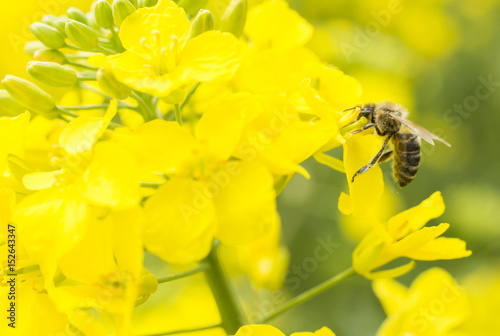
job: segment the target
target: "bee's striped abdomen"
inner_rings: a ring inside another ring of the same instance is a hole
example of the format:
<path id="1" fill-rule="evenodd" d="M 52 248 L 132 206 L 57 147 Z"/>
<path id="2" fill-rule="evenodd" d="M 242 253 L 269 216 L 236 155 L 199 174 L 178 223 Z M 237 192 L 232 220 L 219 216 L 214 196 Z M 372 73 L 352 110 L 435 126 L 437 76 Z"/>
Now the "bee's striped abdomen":
<path id="1" fill-rule="evenodd" d="M 403 187 L 409 184 L 414 178 L 419 168 L 420 156 L 420 140 L 418 136 L 412 133 L 400 133 L 395 134 L 393 139 L 394 147 L 394 175 L 397 182 L 400 187 Z"/>

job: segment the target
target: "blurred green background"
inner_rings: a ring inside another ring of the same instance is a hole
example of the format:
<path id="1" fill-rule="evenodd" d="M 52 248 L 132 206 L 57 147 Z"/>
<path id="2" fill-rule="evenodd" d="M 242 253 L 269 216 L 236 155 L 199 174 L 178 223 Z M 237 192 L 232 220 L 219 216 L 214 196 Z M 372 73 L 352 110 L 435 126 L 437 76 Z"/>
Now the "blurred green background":
<path id="1" fill-rule="evenodd" d="M 498 269 L 500 253 L 500 154 L 500 5 L 498 0 L 432 0 L 410 1 L 342 0 L 290 0 L 289 4 L 315 26 L 315 33 L 308 46 L 324 60 L 358 79 L 363 86 L 363 102 L 393 100 L 406 106 L 411 112 L 411 119 L 443 137 L 453 145 L 451 149 L 441 144 L 434 147 L 424 144 L 421 166 L 415 181 L 404 189 L 399 189 L 393 180 L 391 164 L 382 165 L 392 207 L 385 210 L 387 217 L 417 204 L 437 190 L 442 191 L 447 208 L 444 215 L 430 224 L 449 222 L 452 228 L 445 235 L 463 238 L 474 254 L 466 259 L 442 262 L 419 262 L 417 268 L 400 280 L 407 285 L 422 270 L 438 264 L 460 279 L 486 264 Z M 283 243 L 289 247 L 291 255 L 289 279 L 298 276 L 293 270 L 309 262 L 320 238 L 333 240 L 337 245 L 331 256 L 305 275 L 298 287 L 287 291 L 292 297 L 350 266 L 350 256 L 356 244 L 348 220 L 337 211 L 337 201 L 341 191 L 348 191 L 345 176 L 311 160 L 303 164 L 311 174 L 310 181 L 296 175 L 278 200 L 283 226 Z M 287 335 L 298 330 L 315 330 L 324 324 L 340 335 L 372 336 L 385 317 L 368 281 L 357 276 L 273 321 Z M 32 39 L 27 27 L 44 13 L 61 14 L 71 5 L 89 10 L 91 1 L 50 0 L 4 3 L 0 16 L 2 52 L 0 56 L 0 76 L 9 73 L 26 77 L 25 66 L 29 58 L 22 50 L 23 43 Z M 268 303 L 259 310 L 266 311 Z"/>

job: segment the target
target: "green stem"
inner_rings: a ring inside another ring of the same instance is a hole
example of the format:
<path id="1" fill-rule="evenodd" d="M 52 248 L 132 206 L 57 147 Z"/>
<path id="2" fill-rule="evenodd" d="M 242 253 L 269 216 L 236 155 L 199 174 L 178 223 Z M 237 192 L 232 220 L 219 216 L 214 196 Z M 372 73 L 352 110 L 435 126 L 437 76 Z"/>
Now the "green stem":
<path id="1" fill-rule="evenodd" d="M 113 98 L 100 91 L 96 88 L 92 86 L 85 84 L 87 83 L 80 82 L 79 84 L 80 88 L 84 89 L 91 92 L 98 94 L 109 100 L 112 100 Z"/>
<path id="2" fill-rule="evenodd" d="M 207 330 L 210 329 L 219 328 L 222 326 L 219 324 L 215 325 L 208 326 L 190 329 L 173 331 L 158 334 L 146 335 L 143 336 L 165 336 L 177 334 L 187 333 L 201 331 Z"/>
<path id="3" fill-rule="evenodd" d="M 80 67 L 81 68 L 95 71 L 99 69 L 98 68 L 93 66 L 88 65 L 75 62 L 67 61 L 66 60 L 66 64 L 76 67 Z"/>
<path id="4" fill-rule="evenodd" d="M 108 104 L 96 104 L 92 105 L 72 106 L 61 106 L 60 108 L 67 110 L 86 110 L 101 109 L 105 109 L 110 105 Z M 137 109 L 137 107 L 122 103 L 118 103 L 118 107 L 120 108 L 133 109 L 131 110 Z"/>
<path id="5" fill-rule="evenodd" d="M 205 263 L 201 263 L 201 264 L 194 268 L 185 272 L 179 273 L 162 278 L 157 279 L 158 283 L 159 284 L 168 282 L 187 277 L 201 272 L 207 270 L 208 266 L 209 265 Z"/>
<path id="6" fill-rule="evenodd" d="M 175 104 L 174 107 L 175 116 L 175 120 L 182 126 L 183 122 L 182 120 L 182 116 L 181 109 L 179 104 Z"/>
<path id="7" fill-rule="evenodd" d="M 96 76 L 82 75 L 80 75 L 76 78 L 80 81 L 95 81 L 97 80 Z"/>
<path id="8" fill-rule="evenodd" d="M 225 330 L 228 335 L 234 335 L 240 327 L 247 323 L 246 318 L 240 305 L 234 293 L 228 278 L 224 272 L 217 255 L 217 243 L 215 243 L 209 255 L 205 260 L 209 266 L 205 273 L 208 284 L 213 294 L 215 300 L 218 307 L 222 322 L 221 327 Z"/>
<path id="9" fill-rule="evenodd" d="M 184 107 L 189 101 L 191 97 L 197 89 L 201 83 L 202 82 L 198 82 L 191 90 L 186 97 L 182 103 L 181 102 L 180 109 L 182 110 Z"/>
<path id="10" fill-rule="evenodd" d="M 137 93 L 133 92 L 131 96 L 132 98 L 136 100 L 139 106 L 143 113 L 143 116 L 146 122 L 149 121 L 156 119 L 156 114 L 150 107 Z"/>
<path id="11" fill-rule="evenodd" d="M 292 299 L 271 314 L 260 321 L 255 323 L 261 324 L 265 323 L 271 320 L 285 312 L 303 303 L 316 296 L 333 287 L 344 280 L 355 274 L 355 272 L 350 266 L 350 268 L 340 273 L 328 280 L 312 288 Z"/>
<path id="12" fill-rule="evenodd" d="M 151 188 L 156 189 L 163 185 L 165 183 L 161 183 L 145 182 L 141 182 L 140 186 L 144 188 Z"/>

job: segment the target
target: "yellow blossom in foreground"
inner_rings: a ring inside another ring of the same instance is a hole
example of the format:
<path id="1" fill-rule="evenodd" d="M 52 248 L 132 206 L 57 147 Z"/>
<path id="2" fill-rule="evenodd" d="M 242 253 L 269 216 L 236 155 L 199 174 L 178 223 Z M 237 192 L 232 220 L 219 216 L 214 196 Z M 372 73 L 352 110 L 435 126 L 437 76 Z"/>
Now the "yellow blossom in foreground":
<path id="1" fill-rule="evenodd" d="M 379 223 L 373 223 L 374 230 L 361 241 L 353 253 L 353 268 L 360 274 L 370 279 L 385 277 L 396 277 L 406 273 L 414 267 L 414 260 L 438 260 L 462 258 L 471 255 L 471 251 L 466 250 L 465 242 L 457 238 L 438 237 L 448 229 L 450 225 L 444 223 L 437 226 L 423 227 L 429 220 L 440 216 L 444 211 L 444 203 L 440 192 L 436 192 L 418 206 L 407 210 L 389 219 L 386 228 Z M 376 270 L 401 257 L 412 259 L 409 263 L 393 269 L 378 271 Z M 350 203 L 341 200 L 340 206 Z"/>
<path id="2" fill-rule="evenodd" d="M 234 336 L 285 336 L 280 330 L 272 326 L 268 325 L 260 325 L 254 324 L 256 325 L 247 325 L 240 328 Z M 336 336 L 331 330 L 326 327 L 322 327 L 322 328 L 314 332 L 300 332 L 292 333 L 291 336 Z"/>
<path id="3" fill-rule="evenodd" d="M 241 52 L 238 40 L 231 34 L 213 30 L 205 32 L 190 39 L 191 23 L 187 18 L 184 10 L 171 0 L 160 0 L 156 6 L 139 9 L 126 18 L 120 27 L 120 39 L 126 51 L 120 54 L 108 56 L 98 55 L 89 60 L 93 65 L 112 69 L 117 79 L 139 91 L 165 98 L 170 102 L 175 103 L 182 101 L 187 90 L 197 82 L 208 82 L 218 79 L 228 79 L 237 69 Z"/>
<path id="4" fill-rule="evenodd" d="M 117 106 L 114 100 L 104 117 L 96 117 L 80 116 L 69 123 L 60 134 L 59 143 L 62 154 L 61 160 L 55 161 L 59 169 L 54 171 L 30 173 L 23 177 L 24 186 L 33 192 L 24 198 L 16 207 L 14 218 L 29 254 L 40 266 L 45 277 L 47 286 L 51 286 L 57 262 L 86 231 L 91 206 L 98 206 L 114 208 L 125 208 L 136 205 L 140 198 L 137 164 L 129 153 L 118 145 L 108 142 L 97 142 L 104 132 L 111 119 L 115 115 Z M 44 223 L 43 230 L 40 230 L 40 223 Z"/>
<path id="5" fill-rule="evenodd" d="M 373 288 L 385 311 L 388 316 L 378 331 L 376 336 L 394 336 L 407 335 L 430 336 L 446 336 L 459 335 L 454 332 L 454 328 L 461 324 L 468 315 L 469 306 L 466 294 L 456 283 L 450 274 L 439 268 L 432 268 L 419 275 L 408 288 L 392 279 L 378 279 L 373 282 Z"/>
<path id="6" fill-rule="evenodd" d="M 167 175 L 168 179 L 145 203 L 146 220 L 148 224 L 145 229 L 145 246 L 151 252 L 172 263 L 187 263 L 203 259 L 210 251 L 214 237 L 226 244 L 233 245 L 245 244 L 261 238 L 271 230 L 277 218 L 273 176 L 263 164 L 257 161 L 234 160 L 231 156 L 240 141 L 246 120 L 252 117 L 256 112 L 244 104 L 249 101 L 249 94 L 240 93 L 229 97 L 206 110 L 196 126 L 194 136 L 175 122 L 156 120 L 143 125 L 133 132 L 123 130 L 115 134 L 116 141 L 130 149 L 143 164 L 145 172 Z"/>

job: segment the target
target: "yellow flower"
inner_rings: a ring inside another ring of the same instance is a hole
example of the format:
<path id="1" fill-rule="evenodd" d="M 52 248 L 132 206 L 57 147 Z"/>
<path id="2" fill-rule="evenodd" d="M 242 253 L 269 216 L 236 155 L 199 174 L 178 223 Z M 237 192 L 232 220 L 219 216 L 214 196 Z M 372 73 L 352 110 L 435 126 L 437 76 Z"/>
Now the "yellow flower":
<path id="1" fill-rule="evenodd" d="M 289 8 L 287 2 L 283 0 L 271 0 L 249 9 L 245 28 L 245 32 L 251 40 L 256 49 L 262 49 L 268 48 L 283 49 L 292 49 L 304 45 L 309 39 L 313 32 L 313 27 L 295 11 Z"/>
<path id="2" fill-rule="evenodd" d="M 189 38 L 191 24 L 187 18 L 184 10 L 171 0 L 160 0 L 156 6 L 139 9 L 126 18 L 120 28 L 120 38 L 126 51 L 120 54 L 106 57 L 102 55 L 95 56 L 89 59 L 93 65 L 112 69 L 117 79 L 139 91 L 165 98 L 171 103 L 179 103 L 184 97 L 185 91 L 198 82 L 208 82 L 218 79 L 229 79 L 238 67 L 240 55 L 240 48 L 238 40 L 231 34 L 218 31 L 207 31 L 193 38 Z"/>
<path id="3" fill-rule="evenodd" d="M 281 230 L 279 221 L 278 220 L 272 229 L 267 235 L 256 241 L 245 245 L 235 247 L 223 246 L 221 251 L 224 259 L 224 264 L 230 265 L 231 271 L 244 272 L 256 287 L 274 290 L 280 289 L 282 285 L 288 270 L 289 256 L 289 250 L 284 246 L 280 245 Z"/>
<path id="4" fill-rule="evenodd" d="M 417 335 L 422 336 L 450 336 L 455 335 L 454 328 L 461 324 L 468 314 L 469 306 L 466 294 L 456 283 L 450 274 L 439 268 L 432 268 L 420 274 L 408 288 L 392 279 L 378 279 L 373 282 L 373 288 L 385 311 L 388 316 L 381 326 L 376 335 L 383 336 Z"/>
<path id="5" fill-rule="evenodd" d="M 247 325 L 242 327 L 238 330 L 234 336 L 285 336 L 280 330 L 272 326 L 268 325 L 258 325 Z M 336 336 L 331 330 L 326 327 L 322 327 L 322 328 L 314 332 L 300 332 L 292 333 L 291 336 Z"/>
<path id="6" fill-rule="evenodd" d="M 455 238 L 438 237 L 448 229 L 450 225 L 444 223 L 437 226 L 425 227 L 426 222 L 441 215 L 444 211 L 444 203 L 440 192 L 436 192 L 418 206 L 407 210 L 389 219 L 386 229 L 379 223 L 373 223 L 374 230 L 362 240 L 353 253 L 353 268 L 360 274 L 370 279 L 385 277 L 396 277 L 406 273 L 414 267 L 414 260 L 442 260 L 462 258 L 471 255 L 471 251 L 466 250 L 465 241 Z M 400 257 L 410 258 L 412 261 L 402 266 L 390 270 L 376 271 L 381 267 Z"/>
<path id="7" fill-rule="evenodd" d="M 114 211 L 103 218 L 101 213 L 96 212 L 89 221 L 88 228 L 85 233 L 60 260 L 58 264 L 60 270 L 66 279 L 48 292 L 58 309 L 68 315 L 69 321 L 86 335 L 130 335 L 130 324 L 132 311 L 140 295 L 151 294 L 157 288 L 152 284 L 150 293 L 140 293 L 141 284 L 143 279 L 148 276 L 148 272 L 143 272 L 143 255 L 142 230 L 144 218 L 142 207 L 137 206 L 131 209 Z"/>
<path id="8" fill-rule="evenodd" d="M 88 222 L 88 216 L 91 205 L 112 208 L 127 208 L 138 204 L 140 194 L 137 164 L 130 153 L 118 145 L 108 142 L 98 142 L 116 111 L 117 103 L 113 101 L 104 117 L 96 117 L 80 116 L 69 123 L 60 134 L 59 141 L 61 156 L 59 160 L 54 160 L 59 170 L 26 174 L 22 179 L 27 189 L 36 191 L 23 199 L 16 207 L 14 222 L 19 225 L 19 233 L 23 238 L 27 250 L 31 258 L 39 264 L 46 279 L 46 283 L 50 288 L 57 262 L 85 232 Z M 43 231 L 39 229 L 40 223 L 44 223 Z"/>
<path id="9" fill-rule="evenodd" d="M 115 134 L 116 141 L 129 148 L 143 164 L 146 172 L 168 175 L 168 180 L 145 202 L 145 211 L 148 224 L 145 229 L 145 246 L 151 252 L 172 263 L 187 263 L 203 259 L 210 251 L 214 237 L 226 244 L 238 245 L 257 240 L 269 232 L 277 219 L 273 175 L 259 162 L 246 162 L 230 158 L 241 138 L 246 119 L 256 111 L 244 104 L 248 101 L 248 94 L 236 94 L 207 109 L 195 127 L 195 137 L 176 123 L 158 120 L 144 124 L 135 131 L 120 131 Z"/>

